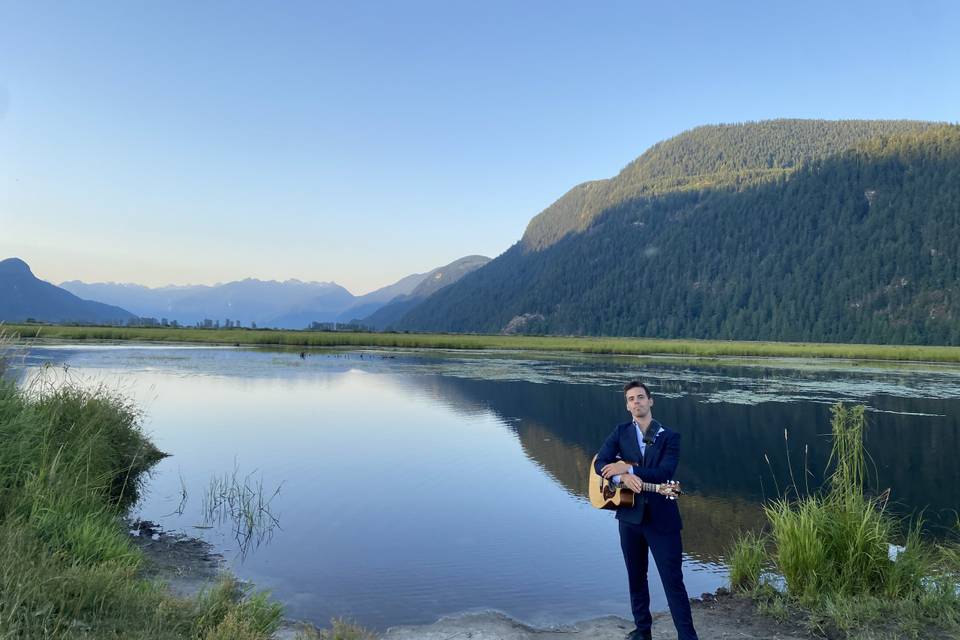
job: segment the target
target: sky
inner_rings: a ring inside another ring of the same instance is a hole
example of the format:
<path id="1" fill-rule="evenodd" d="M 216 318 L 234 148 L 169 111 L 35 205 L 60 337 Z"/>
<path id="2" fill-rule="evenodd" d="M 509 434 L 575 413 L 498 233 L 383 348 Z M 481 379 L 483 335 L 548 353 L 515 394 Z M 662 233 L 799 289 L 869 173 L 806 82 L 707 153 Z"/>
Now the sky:
<path id="1" fill-rule="evenodd" d="M 45 281 L 134 282 L 147 285 L 208 284 L 248 278 L 337 282 L 358 295 L 474 253 L 495 257 L 519 240 L 531 218 L 582 181 L 611 177 L 654 143 L 700 125 L 780 118 L 960 120 L 960 2 L 915 0 L 907 2 L 581 2 L 549 1 L 239 2 L 64 2 L 0 0 L 0 258 L 19 256 Z"/>

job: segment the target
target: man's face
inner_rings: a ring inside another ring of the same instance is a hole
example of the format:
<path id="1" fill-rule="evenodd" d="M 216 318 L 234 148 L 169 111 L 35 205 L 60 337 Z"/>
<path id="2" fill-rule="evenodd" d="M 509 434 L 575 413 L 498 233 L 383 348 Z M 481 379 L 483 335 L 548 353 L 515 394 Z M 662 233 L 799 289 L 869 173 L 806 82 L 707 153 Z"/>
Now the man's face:
<path id="1" fill-rule="evenodd" d="M 633 418 L 638 420 L 647 418 L 650 414 L 651 407 L 653 406 L 653 399 L 649 397 L 642 387 L 635 387 L 628 390 L 625 395 L 627 410 L 632 414 Z"/>

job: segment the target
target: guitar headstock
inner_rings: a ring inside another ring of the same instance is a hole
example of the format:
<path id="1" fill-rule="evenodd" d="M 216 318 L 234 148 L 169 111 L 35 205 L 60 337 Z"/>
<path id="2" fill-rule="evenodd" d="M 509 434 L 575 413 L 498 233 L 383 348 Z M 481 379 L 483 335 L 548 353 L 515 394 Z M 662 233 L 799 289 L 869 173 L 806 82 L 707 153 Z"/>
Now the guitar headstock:
<path id="1" fill-rule="evenodd" d="M 683 493 L 679 481 L 669 480 L 660 484 L 657 492 L 671 500 L 676 500 L 677 497 Z"/>

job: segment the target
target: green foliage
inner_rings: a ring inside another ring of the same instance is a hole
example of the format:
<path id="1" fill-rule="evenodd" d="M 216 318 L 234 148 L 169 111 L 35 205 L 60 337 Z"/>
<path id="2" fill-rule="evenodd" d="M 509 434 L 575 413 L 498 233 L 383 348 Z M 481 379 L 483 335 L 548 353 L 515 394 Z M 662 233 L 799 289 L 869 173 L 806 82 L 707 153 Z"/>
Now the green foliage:
<path id="1" fill-rule="evenodd" d="M 801 603 L 809 613 L 811 626 L 833 629 L 848 637 L 859 634 L 864 625 L 882 626 L 895 621 L 896 634 L 914 636 L 929 625 L 957 631 L 960 618 L 958 547 L 952 543 L 933 544 L 921 538 L 919 522 L 906 534 L 904 548 L 892 560 L 888 545 L 899 536 L 898 522 L 886 510 L 887 493 L 871 498 L 864 493 L 867 478 L 863 438 L 866 425 L 864 407 L 833 406 L 831 470 L 827 490 L 821 494 L 796 498 L 782 497 L 764 506 L 770 528 L 771 552 L 767 555 L 757 536 L 744 536 L 735 545 L 739 553 L 736 585 L 745 590 L 756 584 L 746 567 L 771 561 L 786 581 L 785 602 L 756 587 L 753 591 L 766 610 L 780 611 L 791 602 Z M 753 559 L 754 552 L 765 555 L 761 560 Z"/>
<path id="2" fill-rule="evenodd" d="M 5 638 L 223 638 L 265 640 L 278 625 L 281 609 L 262 594 L 247 596 L 231 578 L 197 601 L 172 597 L 163 586 L 136 577 L 143 558 L 128 536 L 121 517 L 135 494 L 142 473 L 162 456 L 139 429 L 139 412 L 124 399 L 103 389 L 87 390 L 41 377 L 23 391 L 8 383 L 0 383 L 0 497 L 0 637 Z"/>
<path id="3" fill-rule="evenodd" d="M 802 162 L 785 175 L 756 184 L 692 189 L 619 199 L 591 220 L 590 226 L 537 251 L 519 243 L 490 263 L 437 293 L 406 314 L 396 329 L 498 333 L 517 317 L 540 318 L 527 324 L 525 333 L 745 340 L 960 345 L 960 296 L 955 295 L 960 266 L 960 126 L 938 126 L 917 132 L 866 141 L 852 150 Z"/>
<path id="4" fill-rule="evenodd" d="M 841 501 L 835 498 L 814 496 L 791 502 L 784 499 L 776 501 L 766 507 L 776 551 L 776 565 L 785 578 L 789 592 L 808 603 L 815 602 L 822 592 L 849 595 L 884 591 L 887 574 L 892 564 L 888 558 L 888 543 L 894 532 L 893 521 L 869 499 Z"/>
<path id="5" fill-rule="evenodd" d="M 840 501 L 855 500 L 862 497 L 866 475 L 866 456 L 863 442 L 866 425 L 865 409 L 863 405 L 848 407 L 841 404 L 837 404 L 831 407 L 832 419 L 832 448 L 828 466 L 834 465 L 829 481 L 832 496 Z"/>
<path id="6" fill-rule="evenodd" d="M 336 618 L 331 621 L 331 628 L 322 630 L 306 629 L 300 631 L 296 637 L 299 640 L 375 640 L 376 635 L 369 631 L 353 623 L 343 619 Z"/>
<path id="7" fill-rule="evenodd" d="M 607 210 L 629 200 L 674 192 L 726 187 L 738 189 L 782 178 L 807 163 L 834 155 L 878 137 L 920 132 L 937 125 L 933 123 L 910 121 L 840 121 L 781 119 L 749 123 L 702 126 L 656 144 L 611 179 L 587 182 L 577 186 L 530 221 L 522 241 L 525 247 L 539 250 L 548 247 L 569 233 L 585 230 Z"/>
<path id="8" fill-rule="evenodd" d="M 264 592 L 247 597 L 244 589 L 233 577 L 226 577 L 215 587 L 202 594 L 198 599 L 195 632 L 196 636 L 211 640 L 240 640 L 265 638 L 278 628 L 282 618 L 282 607 L 277 603 L 272 603 Z"/>
<path id="9" fill-rule="evenodd" d="M 696 357 L 793 357 L 863 359 L 934 362 L 960 362 L 960 347 L 780 342 L 581 337 L 431 334 L 405 333 L 320 333 L 303 331 L 247 330 L 213 330 L 60 326 L 46 326 L 40 329 L 33 328 L 30 334 L 44 338 L 75 340 L 118 340 L 288 346 L 293 347 L 365 347 L 484 350 L 488 349 L 574 352 L 594 354 L 669 355 Z M 27 332 L 25 327 L 12 326 L 13 330 Z"/>
<path id="10" fill-rule="evenodd" d="M 772 536 L 776 550 L 776 566 L 785 578 L 788 590 L 792 593 L 804 597 L 815 597 L 820 589 L 821 577 L 818 572 L 824 567 L 830 568 L 827 550 L 818 536 L 826 527 L 825 520 L 827 515 L 818 500 L 808 498 L 795 505 L 786 500 L 778 500 L 766 506 L 766 514 L 772 528 Z"/>
<path id="11" fill-rule="evenodd" d="M 766 537 L 752 532 L 748 532 L 736 539 L 731 549 L 727 554 L 727 562 L 729 566 L 731 587 L 735 591 L 751 591 L 759 587 L 761 574 L 767 560 L 766 545 Z"/>

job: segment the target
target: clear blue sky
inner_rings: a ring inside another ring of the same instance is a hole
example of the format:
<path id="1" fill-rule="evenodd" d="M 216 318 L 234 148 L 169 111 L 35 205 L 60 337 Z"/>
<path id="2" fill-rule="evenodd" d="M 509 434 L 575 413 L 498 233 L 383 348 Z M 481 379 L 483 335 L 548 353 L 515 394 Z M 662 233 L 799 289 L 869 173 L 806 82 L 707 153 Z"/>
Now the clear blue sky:
<path id="1" fill-rule="evenodd" d="M 0 257 L 22 256 L 44 279 L 137 282 L 150 285 L 219 282 L 247 277 L 335 281 L 358 294 L 472 253 L 496 256 L 520 238 L 529 219 L 578 182 L 612 176 L 652 144 L 697 125 L 782 117 L 960 120 L 960 4 L 946 1 L 872 2 L 490 2 L 60 2 L 0 0 Z"/>

